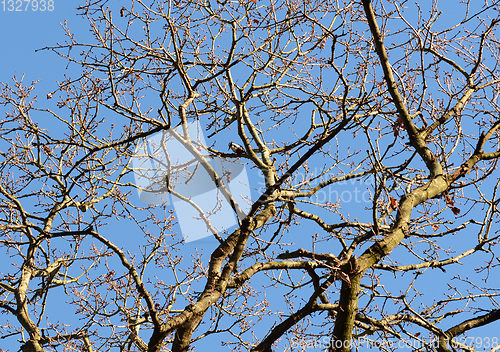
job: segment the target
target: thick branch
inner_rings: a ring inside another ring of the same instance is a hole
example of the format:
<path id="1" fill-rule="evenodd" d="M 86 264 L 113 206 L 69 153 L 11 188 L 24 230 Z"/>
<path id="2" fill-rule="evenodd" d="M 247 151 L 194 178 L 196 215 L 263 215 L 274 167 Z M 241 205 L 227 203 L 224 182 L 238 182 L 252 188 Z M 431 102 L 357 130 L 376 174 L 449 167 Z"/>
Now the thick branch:
<path id="1" fill-rule="evenodd" d="M 419 131 L 412 121 L 412 116 L 408 111 L 397 86 L 383 41 L 381 33 L 377 23 L 375 14 L 371 4 L 371 0 L 362 0 L 366 16 L 374 41 L 375 47 L 383 69 L 386 83 L 399 115 L 402 120 L 406 130 L 409 136 L 411 145 L 415 147 L 416 150 L 426 164 L 430 172 L 432 177 L 443 174 L 442 167 L 432 152 L 428 147 L 424 137 Z"/>

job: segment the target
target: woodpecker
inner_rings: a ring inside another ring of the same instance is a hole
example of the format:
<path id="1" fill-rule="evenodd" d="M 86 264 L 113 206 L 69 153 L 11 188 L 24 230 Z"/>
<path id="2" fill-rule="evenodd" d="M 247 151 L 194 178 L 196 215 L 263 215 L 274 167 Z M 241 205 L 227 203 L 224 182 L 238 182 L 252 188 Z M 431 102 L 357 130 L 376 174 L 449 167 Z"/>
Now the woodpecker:
<path id="1" fill-rule="evenodd" d="M 233 142 L 230 142 L 229 145 L 229 149 L 230 147 L 231 151 L 237 154 L 245 154 L 245 149 L 240 145 Z"/>

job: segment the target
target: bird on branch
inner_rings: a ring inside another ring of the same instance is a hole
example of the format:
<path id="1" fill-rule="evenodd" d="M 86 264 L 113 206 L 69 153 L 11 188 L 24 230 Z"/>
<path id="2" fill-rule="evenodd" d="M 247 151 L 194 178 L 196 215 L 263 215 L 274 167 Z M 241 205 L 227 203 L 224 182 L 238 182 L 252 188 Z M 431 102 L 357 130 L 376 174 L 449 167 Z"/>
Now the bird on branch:
<path id="1" fill-rule="evenodd" d="M 230 142 L 229 145 L 229 149 L 233 152 L 237 154 L 244 154 L 246 153 L 244 148 L 240 145 L 233 142 Z"/>

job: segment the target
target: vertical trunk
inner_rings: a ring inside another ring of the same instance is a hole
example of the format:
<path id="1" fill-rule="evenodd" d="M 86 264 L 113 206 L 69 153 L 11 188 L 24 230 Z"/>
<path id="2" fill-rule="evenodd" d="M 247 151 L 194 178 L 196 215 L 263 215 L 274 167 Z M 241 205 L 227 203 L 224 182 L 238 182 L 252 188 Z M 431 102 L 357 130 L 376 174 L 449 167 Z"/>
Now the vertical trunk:
<path id="1" fill-rule="evenodd" d="M 350 348 L 356 313 L 360 288 L 360 283 L 363 272 L 358 272 L 351 276 L 350 277 L 350 283 L 342 281 L 342 285 L 339 304 L 339 308 L 331 341 L 330 352 L 345 352 L 350 351 Z"/>
<path id="2" fill-rule="evenodd" d="M 193 320 L 195 321 L 190 320 L 182 326 L 176 330 L 176 332 L 172 346 L 172 352 L 187 352 L 189 349 L 191 343 L 191 339 L 193 332 L 202 320 L 202 316 L 200 316 Z"/>

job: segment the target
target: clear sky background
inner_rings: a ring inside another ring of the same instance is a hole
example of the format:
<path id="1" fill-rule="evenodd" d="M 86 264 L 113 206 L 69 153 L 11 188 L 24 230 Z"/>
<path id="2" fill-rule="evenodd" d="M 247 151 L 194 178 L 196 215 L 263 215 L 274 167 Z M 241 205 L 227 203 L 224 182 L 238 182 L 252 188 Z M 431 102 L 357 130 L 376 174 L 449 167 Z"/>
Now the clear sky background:
<path id="1" fill-rule="evenodd" d="M 66 21 L 72 32 L 78 33 L 80 41 L 85 41 L 85 37 L 89 34 L 87 21 L 76 15 L 75 2 L 67 0 L 55 0 L 53 11 L 35 11 L 31 8 L 25 9 L 23 4 L 21 11 L 9 11 L 0 4 L 0 82 L 13 83 L 12 79 L 15 75 L 19 81 L 24 74 L 24 82 L 26 86 L 32 81 L 41 80 L 36 86 L 36 94 L 42 107 L 47 104 L 54 104 L 46 99 L 46 93 L 56 90 L 57 86 L 56 81 L 64 80 L 64 75 L 72 76 L 76 74 L 72 66 L 67 67 L 67 62 L 49 50 L 39 50 L 65 40 L 64 31 L 62 26 Z M 428 285 L 439 287 L 446 287 L 446 280 L 442 279 L 442 271 L 434 270 Z M 15 351 L 20 347 L 17 342 L 10 340 L 0 340 L 0 347 L 7 350 Z M 198 247 L 204 248 L 206 254 L 210 254 L 210 246 L 214 245 L 216 241 L 208 241 L 201 244 L 193 244 L 189 247 L 194 253 Z M 448 272 L 447 277 L 453 274 L 453 269 L 458 274 L 467 275 L 467 262 L 473 259 L 466 259 L 463 266 L 456 266 Z M 482 336 L 498 336 L 499 324 L 495 322 L 490 329 L 482 332 Z M 359 214 L 360 210 L 359 204 L 353 203 L 343 210 L 351 209 Z M 302 234 L 296 233 L 297 241 L 311 242 L 310 237 L 299 239 Z M 71 317 L 65 317 L 65 311 L 58 311 L 59 319 L 71 319 Z M 264 329 L 255 334 L 259 337 L 263 337 L 265 333 Z M 398 285 L 397 280 L 404 279 L 395 276 L 393 284 Z M 55 300 L 68 298 L 60 296 L 51 298 Z M 414 277 L 409 275 L 404 280 L 406 282 Z M 213 341 L 219 341 L 219 335 L 215 335 Z M 361 193 L 367 188 L 360 184 Z M 425 297 L 431 301 L 434 297 Z M 397 259 L 397 252 L 393 254 Z M 7 259 L 3 258 L 0 263 Z M 54 319 L 58 317 L 53 315 Z"/>
<path id="2" fill-rule="evenodd" d="M 39 86 L 42 90 L 56 88 L 55 80 L 61 80 L 61 76 L 65 74 L 65 63 L 50 51 L 35 51 L 65 40 L 62 25 L 67 21 L 74 28 L 85 24 L 80 18 L 76 16 L 75 3 L 71 1 L 55 1 L 53 11 L 34 11 L 30 8 L 25 11 L 24 5 L 21 11 L 8 11 L 8 6 L 4 9 L 0 3 L 0 28 L 1 32 L 0 41 L 1 45 L 0 56 L 0 78 L 2 82 L 10 81 L 14 75 L 20 78 L 24 73 L 26 82 L 41 79 Z M 46 98 L 39 95 L 39 100 Z"/>

